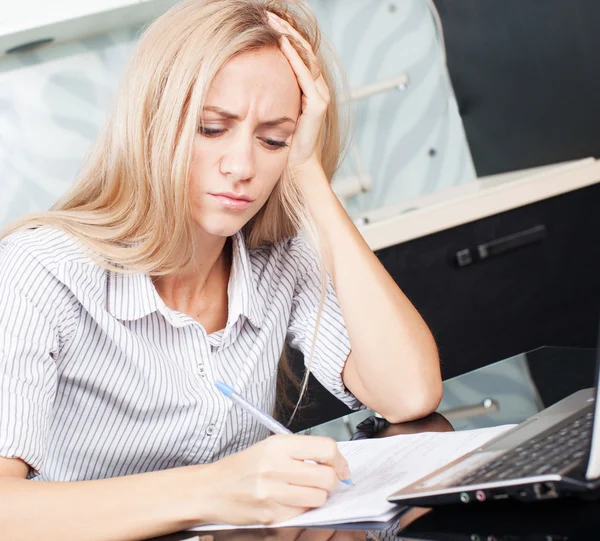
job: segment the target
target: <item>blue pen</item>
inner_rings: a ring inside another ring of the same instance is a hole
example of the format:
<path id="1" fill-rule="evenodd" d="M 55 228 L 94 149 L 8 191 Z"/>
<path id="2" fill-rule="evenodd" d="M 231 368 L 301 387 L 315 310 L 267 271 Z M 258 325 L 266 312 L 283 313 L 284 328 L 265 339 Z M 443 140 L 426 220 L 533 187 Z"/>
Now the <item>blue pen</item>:
<path id="1" fill-rule="evenodd" d="M 293 434 L 290 430 L 277 421 L 272 417 L 259 409 L 253 405 L 228 385 L 217 380 L 215 383 L 220 392 L 244 409 L 264 426 L 270 430 L 273 434 Z M 353 485 L 351 479 L 340 480 L 347 485 Z"/>

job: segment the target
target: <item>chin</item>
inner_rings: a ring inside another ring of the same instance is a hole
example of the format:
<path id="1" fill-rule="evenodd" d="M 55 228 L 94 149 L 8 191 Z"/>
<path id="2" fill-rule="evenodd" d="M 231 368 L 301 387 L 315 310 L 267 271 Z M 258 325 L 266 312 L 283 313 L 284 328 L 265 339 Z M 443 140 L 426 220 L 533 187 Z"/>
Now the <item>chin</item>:
<path id="1" fill-rule="evenodd" d="M 196 222 L 197 226 L 208 235 L 220 237 L 229 237 L 235 235 L 245 225 L 246 221 L 236 220 L 214 220 L 200 223 Z"/>

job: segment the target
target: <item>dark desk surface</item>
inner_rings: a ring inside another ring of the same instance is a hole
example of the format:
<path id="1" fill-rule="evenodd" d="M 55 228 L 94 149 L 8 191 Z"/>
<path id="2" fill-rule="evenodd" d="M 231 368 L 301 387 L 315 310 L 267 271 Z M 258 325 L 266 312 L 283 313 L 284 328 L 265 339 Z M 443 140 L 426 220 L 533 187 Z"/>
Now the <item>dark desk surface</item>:
<path id="1" fill-rule="evenodd" d="M 418 421 L 395 425 L 391 425 L 368 410 L 357 412 L 310 429 L 307 433 L 330 436 L 339 441 L 371 437 L 383 437 L 404 433 L 461 430 L 521 422 L 542 409 L 551 405 L 579 389 L 595 386 L 595 350 L 546 347 L 503 360 L 444 382 L 444 397 L 437 413 Z M 369 530 L 367 525 L 327 530 L 271 529 L 210 532 L 211 541 L 248 541 L 263 539 L 289 541 L 328 541 L 333 538 L 337 541 L 412 539 L 447 541 L 477 541 L 526 540 L 563 541 L 579 539 L 595 539 L 600 537 L 600 503 L 571 500 L 537 503 L 505 502 L 466 507 L 458 506 L 442 507 L 434 510 L 417 508 L 410 509 L 393 522 Z M 157 539 L 164 541 L 186 540 L 197 535 L 205 541 L 201 532 L 183 532 Z"/>

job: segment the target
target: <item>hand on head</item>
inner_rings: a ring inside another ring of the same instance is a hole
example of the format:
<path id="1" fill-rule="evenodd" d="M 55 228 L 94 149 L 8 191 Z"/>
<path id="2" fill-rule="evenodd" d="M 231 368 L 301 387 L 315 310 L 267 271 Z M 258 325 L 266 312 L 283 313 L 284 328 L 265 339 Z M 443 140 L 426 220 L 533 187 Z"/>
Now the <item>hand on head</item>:
<path id="1" fill-rule="evenodd" d="M 321 137 L 325 117 L 330 101 L 330 93 L 326 82 L 319 68 L 316 56 L 310 44 L 290 24 L 271 12 L 268 12 L 269 23 L 274 29 L 282 34 L 280 45 L 281 50 L 293 69 L 302 93 L 302 110 L 294 136 L 289 157 L 289 163 L 293 171 L 314 162 L 320 165 Z M 302 46 L 308 56 L 310 67 L 304 62 L 288 38 L 292 37 L 294 41 Z"/>

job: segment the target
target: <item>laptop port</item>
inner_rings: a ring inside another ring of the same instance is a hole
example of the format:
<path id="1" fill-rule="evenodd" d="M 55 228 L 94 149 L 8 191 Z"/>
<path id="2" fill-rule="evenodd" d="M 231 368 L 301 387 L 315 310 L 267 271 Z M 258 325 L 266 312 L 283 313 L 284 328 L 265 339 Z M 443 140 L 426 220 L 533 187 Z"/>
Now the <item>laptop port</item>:
<path id="1" fill-rule="evenodd" d="M 488 497 L 494 500 L 500 500 L 507 499 L 510 497 L 509 496 L 504 489 L 492 489 L 487 491 L 488 495 Z"/>
<path id="2" fill-rule="evenodd" d="M 542 483 L 535 483 L 533 488 L 537 499 L 540 500 L 545 499 L 556 498 L 558 495 L 555 488 L 553 483 L 549 482 L 544 482 Z"/>

